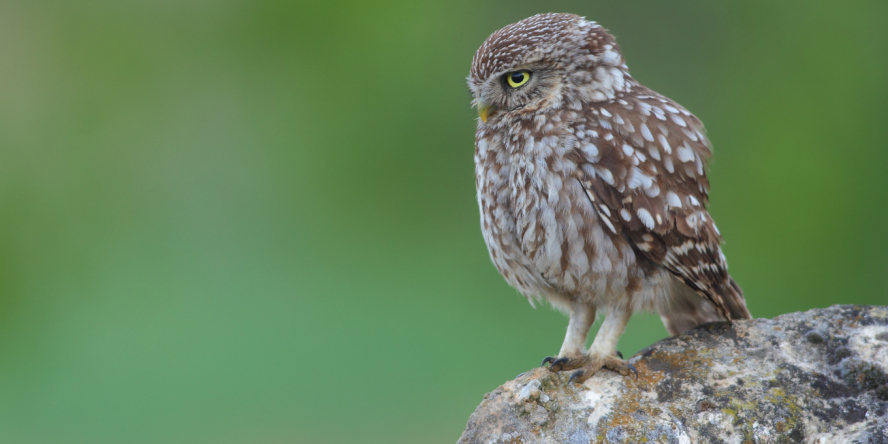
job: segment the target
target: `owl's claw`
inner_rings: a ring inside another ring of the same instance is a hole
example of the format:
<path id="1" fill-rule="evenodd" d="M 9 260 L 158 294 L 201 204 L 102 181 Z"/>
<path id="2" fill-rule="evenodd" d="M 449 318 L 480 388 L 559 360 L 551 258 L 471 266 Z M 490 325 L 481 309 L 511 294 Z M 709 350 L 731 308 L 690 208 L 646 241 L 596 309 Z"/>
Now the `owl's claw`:
<path id="1" fill-rule="evenodd" d="M 587 360 L 583 357 L 562 357 L 564 358 L 559 358 L 551 362 L 549 369 L 553 371 L 557 372 L 574 369 L 582 366 Z"/>
<path id="2" fill-rule="evenodd" d="M 557 358 L 549 356 L 545 358 L 542 362 L 541 367 L 545 367 L 546 364 L 549 363 L 549 369 L 556 372 L 564 370 L 569 370 L 581 366 L 584 361 L 582 357 L 576 357 L 572 358 L 568 357 Z M 573 359 L 574 363 L 570 364 Z"/>
<path id="3" fill-rule="evenodd" d="M 563 357 L 559 358 L 555 357 L 548 357 L 543 360 L 543 366 L 548 363 L 549 365 L 548 369 L 554 372 L 558 372 L 580 368 L 586 365 L 589 361 L 589 357 L 584 355 L 579 356 Z"/>
<path id="4" fill-rule="evenodd" d="M 560 358 L 553 361 L 550 367 L 551 368 L 555 369 L 557 371 L 561 368 L 565 366 L 570 360 L 569 358 L 563 357 L 565 358 Z M 554 367 L 558 367 L 557 369 Z"/>
<path id="5" fill-rule="evenodd" d="M 585 371 L 581 370 L 577 370 L 577 371 L 571 374 L 567 383 L 568 385 L 575 379 L 583 378 L 582 377 Z M 585 378 L 582 379 L 585 380 Z"/>
<path id="6" fill-rule="evenodd" d="M 626 361 L 626 366 L 635 374 L 635 378 L 637 381 L 638 377 L 638 372 L 636 368 L 631 364 L 627 362 Z M 621 352 L 617 349 L 616 354 L 620 359 L 624 359 L 624 357 Z"/>

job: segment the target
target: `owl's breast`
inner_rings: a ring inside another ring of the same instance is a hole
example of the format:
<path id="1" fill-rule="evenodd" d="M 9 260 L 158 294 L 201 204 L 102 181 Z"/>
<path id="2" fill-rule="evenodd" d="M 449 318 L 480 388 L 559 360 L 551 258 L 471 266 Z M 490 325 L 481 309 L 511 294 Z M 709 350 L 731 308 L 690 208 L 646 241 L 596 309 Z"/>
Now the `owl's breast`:
<path id="1" fill-rule="evenodd" d="M 536 268 L 532 260 L 527 256 L 517 235 L 516 208 L 513 202 L 513 188 L 510 179 L 514 170 L 511 157 L 502 141 L 501 135 L 480 130 L 476 136 L 475 171 L 477 194 L 482 232 L 492 261 L 500 273 L 510 284 L 529 299 L 539 299 L 551 290 Z"/>
<path id="2" fill-rule="evenodd" d="M 542 297 L 557 294 L 571 298 L 578 297 L 596 299 L 612 294 L 620 294 L 628 284 L 629 275 L 636 269 L 635 254 L 626 240 L 605 230 L 576 174 L 578 166 L 566 154 L 577 146 L 570 136 L 549 135 L 540 139 L 479 131 L 476 146 L 476 181 L 483 233 L 493 262 L 504 277 L 525 295 Z"/>
<path id="3" fill-rule="evenodd" d="M 518 245 L 536 273 L 540 274 L 545 282 L 559 292 L 574 296 L 594 297 L 610 293 L 618 293 L 628 285 L 628 276 L 636 266 L 635 255 L 626 239 L 605 229 L 576 174 L 579 167 L 567 153 L 576 148 L 576 139 L 570 134 L 548 136 L 538 139 L 526 138 L 522 146 L 507 146 L 509 154 L 508 189 L 514 222 L 514 236 Z M 507 143 L 520 142 L 520 138 L 509 138 Z"/>

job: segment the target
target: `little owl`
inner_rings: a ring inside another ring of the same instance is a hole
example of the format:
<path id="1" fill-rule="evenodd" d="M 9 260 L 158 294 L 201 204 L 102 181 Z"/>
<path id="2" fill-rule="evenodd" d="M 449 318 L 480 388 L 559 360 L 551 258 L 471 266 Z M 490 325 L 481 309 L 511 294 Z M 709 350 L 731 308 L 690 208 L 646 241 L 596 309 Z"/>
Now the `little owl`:
<path id="1" fill-rule="evenodd" d="M 680 105 L 633 80 L 613 36 L 598 24 L 570 14 L 540 14 L 508 26 L 490 35 L 474 56 L 468 81 L 480 117 L 476 131 L 475 174 L 482 229 L 491 259 L 504 278 L 530 301 L 544 299 L 570 316 L 567 332 L 557 358 L 546 357 L 552 371 L 575 370 L 570 379 L 581 383 L 604 367 L 626 375 L 634 368 L 617 355 L 616 345 L 633 311 L 657 311 L 669 333 L 675 335 L 704 322 L 750 318 L 740 287 L 730 278 L 720 244 L 722 239 L 707 209 L 709 186 L 705 171 L 712 150 L 700 121 Z M 589 350 L 584 350 L 587 334 L 599 309 L 605 313 L 603 323 Z"/>

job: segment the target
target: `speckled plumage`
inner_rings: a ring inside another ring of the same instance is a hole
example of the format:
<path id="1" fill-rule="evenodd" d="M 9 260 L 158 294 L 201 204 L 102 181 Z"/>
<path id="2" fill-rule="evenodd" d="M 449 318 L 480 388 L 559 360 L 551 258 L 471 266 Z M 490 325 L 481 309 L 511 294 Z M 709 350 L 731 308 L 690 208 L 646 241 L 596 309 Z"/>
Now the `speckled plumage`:
<path id="1" fill-rule="evenodd" d="M 541 14 L 508 26 L 492 34 L 475 54 L 468 82 L 481 115 L 476 132 L 476 182 L 483 234 L 494 264 L 507 281 L 530 300 L 544 299 L 570 315 L 570 325 L 559 356 L 584 356 L 594 364 L 576 364 L 587 369 L 584 380 L 602 366 L 620 367 L 609 360 L 632 311 L 658 311 L 671 335 L 709 320 L 750 318 L 740 288 L 727 274 L 727 264 L 720 248 L 721 237 L 705 207 L 708 202 L 707 160 L 712 152 L 701 122 L 677 103 L 641 85 L 631 77 L 615 40 L 602 26 L 571 14 Z M 586 335 L 598 309 L 606 312 L 604 323 L 588 352 L 583 351 Z M 524 71 L 529 72 L 531 80 L 517 88 L 509 86 L 505 76 Z"/>

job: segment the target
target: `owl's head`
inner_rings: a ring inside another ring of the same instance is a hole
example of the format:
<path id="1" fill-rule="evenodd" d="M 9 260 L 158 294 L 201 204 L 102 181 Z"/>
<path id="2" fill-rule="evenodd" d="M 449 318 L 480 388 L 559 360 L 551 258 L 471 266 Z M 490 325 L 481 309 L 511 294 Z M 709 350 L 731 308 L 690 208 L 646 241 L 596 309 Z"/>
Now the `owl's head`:
<path id="1" fill-rule="evenodd" d="M 579 110 L 587 103 L 612 99 L 629 87 L 627 68 L 614 37 L 598 24 L 572 14 L 550 14 L 537 15 L 507 26 L 495 32 L 483 43 L 474 56 L 468 83 L 474 96 L 473 105 L 477 106 L 482 121 L 486 124 L 490 118 L 505 122 L 504 117 L 530 116 L 553 109 L 567 108 Z"/>

